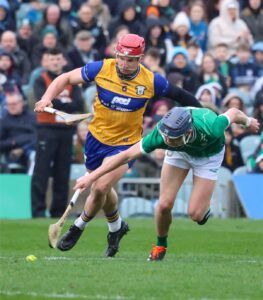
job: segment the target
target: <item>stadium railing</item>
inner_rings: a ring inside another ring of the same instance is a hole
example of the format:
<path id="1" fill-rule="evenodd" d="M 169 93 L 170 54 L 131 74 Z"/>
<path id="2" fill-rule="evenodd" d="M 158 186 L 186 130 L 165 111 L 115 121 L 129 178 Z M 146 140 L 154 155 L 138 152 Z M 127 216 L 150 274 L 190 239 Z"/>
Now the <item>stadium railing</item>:
<path id="1" fill-rule="evenodd" d="M 153 216 L 154 212 L 154 208 L 159 198 L 159 192 L 160 178 L 124 178 L 119 181 L 118 188 L 118 193 L 120 197 L 120 212 L 123 217 L 150 216 Z M 232 187 L 231 182 L 232 178 L 232 174 L 227 168 L 221 167 L 219 172 L 217 184 L 211 200 L 211 207 L 213 215 L 216 217 L 224 218 L 232 216 L 235 209 L 232 197 Z M 187 209 L 192 187 L 192 173 L 190 171 L 178 193 L 172 213 L 178 216 L 187 216 Z"/>

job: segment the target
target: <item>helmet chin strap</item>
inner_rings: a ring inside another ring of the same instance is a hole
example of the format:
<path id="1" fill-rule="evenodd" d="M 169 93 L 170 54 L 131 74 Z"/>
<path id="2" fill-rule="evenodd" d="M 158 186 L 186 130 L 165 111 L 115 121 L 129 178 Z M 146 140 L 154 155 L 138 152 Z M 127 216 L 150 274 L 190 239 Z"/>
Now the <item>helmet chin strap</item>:
<path id="1" fill-rule="evenodd" d="M 183 141 L 184 145 L 188 143 L 189 143 L 190 140 L 192 135 L 191 136 L 191 132 L 187 132 L 189 133 L 183 135 Z"/>
<path id="2" fill-rule="evenodd" d="M 130 80 L 134 79 L 137 75 L 139 71 L 139 66 L 133 73 L 129 74 L 123 74 L 120 70 L 117 64 L 116 63 L 116 68 L 118 76 L 121 80 Z"/>
<path id="3" fill-rule="evenodd" d="M 184 145 L 188 143 L 189 143 L 191 136 L 190 132 L 186 137 L 185 133 L 183 136 L 183 141 Z"/>

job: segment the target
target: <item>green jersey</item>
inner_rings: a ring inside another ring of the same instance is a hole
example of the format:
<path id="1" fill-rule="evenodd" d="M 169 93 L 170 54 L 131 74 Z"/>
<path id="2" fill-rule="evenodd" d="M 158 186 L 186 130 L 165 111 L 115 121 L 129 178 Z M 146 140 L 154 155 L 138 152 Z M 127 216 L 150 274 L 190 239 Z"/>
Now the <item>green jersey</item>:
<path id="1" fill-rule="evenodd" d="M 203 108 L 199 108 L 187 107 L 187 109 L 191 110 L 193 121 L 193 134 L 190 140 L 187 144 L 178 147 L 174 147 L 168 146 L 164 141 L 164 137 L 159 133 L 160 122 L 156 126 L 153 131 L 144 137 L 141 141 L 141 151 L 144 153 L 149 153 L 156 149 L 165 149 L 173 151 L 184 152 L 194 157 L 208 157 L 216 154 L 220 152 L 223 148 L 225 144 L 225 138 L 224 133 L 225 129 L 229 126 L 230 122 L 226 115 L 218 115 L 209 109 Z"/>

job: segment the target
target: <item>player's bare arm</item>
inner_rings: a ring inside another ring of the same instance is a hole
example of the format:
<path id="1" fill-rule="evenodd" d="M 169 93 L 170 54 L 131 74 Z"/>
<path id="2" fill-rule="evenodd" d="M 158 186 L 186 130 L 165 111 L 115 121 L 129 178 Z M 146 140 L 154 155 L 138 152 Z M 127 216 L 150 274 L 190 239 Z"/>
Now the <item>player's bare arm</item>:
<path id="1" fill-rule="evenodd" d="M 258 120 L 254 118 L 250 117 L 249 118 L 246 114 L 239 110 L 235 108 L 231 108 L 224 113 L 224 115 L 226 115 L 230 121 L 230 123 L 234 123 L 242 125 L 249 129 L 253 132 L 258 132 L 260 126 Z"/>
<path id="2" fill-rule="evenodd" d="M 140 148 L 140 143 L 138 142 L 127 150 L 120 153 L 104 161 L 102 165 L 97 169 L 91 173 L 87 176 L 83 176 L 78 179 L 75 186 L 74 185 L 74 190 L 77 190 L 79 187 L 82 191 L 91 186 L 93 182 L 94 182 L 102 176 L 119 167 L 138 157 L 142 154 Z"/>
<path id="3" fill-rule="evenodd" d="M 79 68 L 69 72 L 61 74 L 61 75 L 54 79 L 42 97 L 40 101 L 38 101 L 35 105 L 35 111 L 40 112 L 44 111 L 44 108 L 48 106 L 48 107 L 52 107 L 52 100 L 56 98 L 65 88 L 68 84 L 76 85 L 77 84 L 84 83 L 84 80 L 82 79 L 81 72 L 81 68 Z"/>

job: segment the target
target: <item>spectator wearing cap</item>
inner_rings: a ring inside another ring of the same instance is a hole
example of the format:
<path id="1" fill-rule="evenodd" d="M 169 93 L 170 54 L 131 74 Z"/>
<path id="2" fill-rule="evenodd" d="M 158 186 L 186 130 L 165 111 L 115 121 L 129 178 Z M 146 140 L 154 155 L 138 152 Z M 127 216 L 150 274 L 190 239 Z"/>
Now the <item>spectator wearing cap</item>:
<path id="1" fill-rule="evenodd" d="M 99 24 L 96 18 L 93 14 L 92 8 L 86 3 L 83 3 L 80 8 L 78 12 L 78 22 L 74 28 L 73 27 L 74 36 L 78 32 L 82 30 L 84 30 L 89 31 L 92 35 L 94 39 L 94 43 L 93 47 L 97 49 L 101 59 L 102 58 L 104 57 L 104 53 L 107 42 L 106 36 L 105 36 L 103 28 Z"/>
<path id="2" fill-rule="evenodd" d="M 186 48 L 189 41 L 192 40 L 193 36 L 190 32 L 190 21 L 186 13 L 184 12 L 179 12 L 175 17 L 173 21 L 170 25 L 171 31 L 171 39 L 174 46 L 182 46 L 180 47 Z"/>
<path id="3" fill-rule="evenodd" d="M 40 64 L 43 53 L 47 51 L 48 50 L 56 48 L 58 45 L 58 33 L 56 29 L 53 25 L 46 25 L 48 26 L 44 27 L 42 31 L 40 32 L 41 36 L 40 42 L 33 48 L 32 55 L 32 64 L 33 68 L 37 68 Z"/>
<path id="4" fill-rule="evenodd" d="M 174 8 L 175 4 L 174 3 L 175 1 L 168 0 L 164 1 L 158 1 L 152 0 L 150 4 L 146 7 L 145 12 L 145 14 L 147 18 L 151 17 L 159 19 L 162 23 L 165 26 L 169 27 L 169 25 L 173 20 L 176 13 L 176 8 Z"/>
<path id="5" fill-rule="evenodd" d="M 248 0 L 248 2 L 246 6 L 243 10 L 241 14 L 241 18 L 245 21 L 255 41 L 263 41 L 263 14 L 262 1 L 260 0 Z"/>
<path id="6" fill-rule="evenodd" d="M 98 59 L 98 53 L 97 51 L 94 47 L 93 49 L 94 39 L 90 32 L 85 30 L 80 30 L 76 35 L 74 41 L 74 46 L 67 52 L 67 56 L 70 70 L 81 67 L 88 63 L 92 62 Z"/>
<path id="7" fill-rule="evenodd" d="M 58 34 L 59 43 L 65 48 L 67 49 L 71 44 L 73 40 L 73 33 L 68 21 L 66 19 L 62 19 L 61 15 L 61 11 L 59 6 L 55 4 L 49 4 L 46 8 L 43 13 L 43 19 L 40 23 L 35 26 L 34 35 L 35 37 L 39 39 L 39 43 L 42 36 L 43 30 L 49 25 L 54 26 Z"/>
<path id="8" fill-rule="evenodd" d="M 239 17 L 239 3 L 235 0 L 223 0 L 223 1 L 220 7 L 220 15 L 211 21 L 208 27 L 208 49 L 214 53 L 216 45 L 224 43 L 229 47 L 229 51 L 230 55 L 234 55 L 240 42 L 244 42 L 248 44 L 248 45 L 252 45 L 253 39 L 249 29 L 245 22 Z"/>
<path id="9" fill-rule="evenodd" d="M 260 68 L 252 61 L 252 57 L 251 53 L 250 48 L 247 44 L 240 44 L 237 49 L 237 60 L 234 64 L 233 62 L 230 70 L 231 82 L 231 87 L 238 88 L 246 92 L 249 92 L 251 88 L 259 76 L 260 72 Z"/>
<path id="10" fill-rule="evenodd" d="M 109 34 L 110 39 L 114 37 L 116 32 L 115 30 L 121 25 L 124 25 L 128 27 L 131 34 L 132 33 L 137 34 L 143 36 L 145 32 L 144 27 L 140 19 L 136 10 L 136 5 L 134 1 L 132 0 L 128 0 L 124 1 L 121 1 L 118 7 L 118 15 L 112 19 L 110 23 L 108 28 Z"/>
<path id="11" fill-rule="evenodd" d="M 263 76 L 263 40 L 258 42 L 257 42 L 253 45 L 252 49 L 253 59 L 255 64 L 260 68 L 260 72 L 259 76 Z"/>
<path id="12" fill-rule="evenodd" d="M 15 33 L 12 31 L 8 30 L 4 32 L 3 33 L 1 37 L 0 47 L 2 48 L 11 55 L 14 64 L 13 67 L 16 73 L 20 77 L 21 81 L 21 84 L 26 84 L 28 83 L 29 75 L 31 71 L 31 65 L 30 61 L 26 52 L 21 49 L 20 48 L 17 42 L 17 38 Z"/>
<path id="13" fill-rule="evenodd" d="M 167 75 L 167 76 L 173 73 L 179 74 L 183 76 L 182 84 L 182 88 L 183 88 L 192 93 L 195 93 L 198 88 L 200 84 L 198 77 L 194 70 L 192 70 L 191 66 L 188 59 L 188 54 L 186 49 L 182 47 L 179 46 L 174 48 L 174 50 L 171 62 L 165 66 L 165 71 Z"/>
<path id="14" fill-rule="evenodd" d="M 196 38 L 203 52 L 206 52 L 207 48 L 208 31 L 208 27 L 206 22 L 205 21 L 205 10 L 204 5 L 202 1 L 195 1 L 197 2 L 192 2 L 192 4 L 190 4 L 189 12 L 190 24 L 190 31 L 192 35 Z"/>

